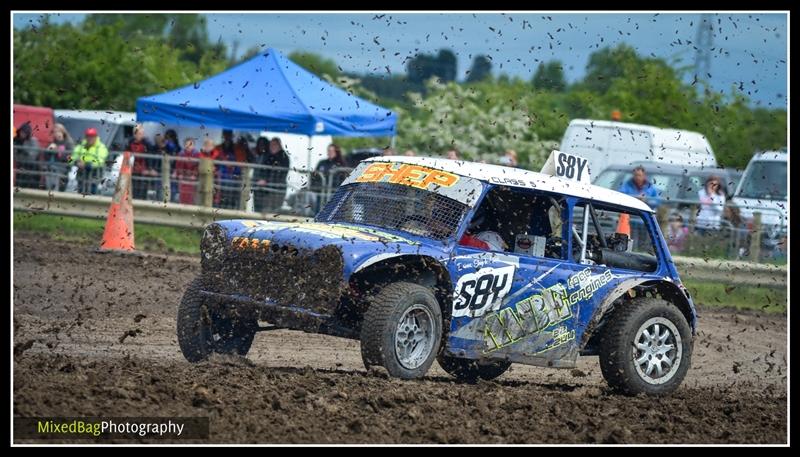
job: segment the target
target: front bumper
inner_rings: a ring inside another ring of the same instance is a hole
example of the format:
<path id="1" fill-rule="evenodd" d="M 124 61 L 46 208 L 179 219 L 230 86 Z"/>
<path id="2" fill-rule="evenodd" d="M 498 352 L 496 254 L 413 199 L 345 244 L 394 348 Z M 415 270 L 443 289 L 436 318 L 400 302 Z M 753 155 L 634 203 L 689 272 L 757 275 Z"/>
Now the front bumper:
<path id="1" fill-rule="evenodd" d="M 270 300 L 261 301 L 242 295 L 232 295 L 204 290 L 200 292 L 210 301 L 215 303 L 219 306 L 234 308 L 246 313 L 255 313 L 259 320 L 268 322 L 276 328 L 282 328 L 329 335 L 354 339 L 358 339 L 359 335 L 357 330 L 339 321 L 334 315 L 317 313 L 306 308 L 279 304 Z"/>
<path id="2" fill-rule="evenodd" d="M 258 303 L 273 303 L 279 306 L 298 308 L 318 315 L 329 316 L 334 314 L 339 304 L 346 285 L 344 281 L 344 262 L 341 249 L 331 244 L 315 250 L 299 250 L 288 244 L 281 245 L 253 238 L 236 238 L 230 241 L 223 231 L 217 231 L 208 229 L 201 244 L 201 258 L 202 272 L 207 291 L 231 297 L 246 297 Z"/>

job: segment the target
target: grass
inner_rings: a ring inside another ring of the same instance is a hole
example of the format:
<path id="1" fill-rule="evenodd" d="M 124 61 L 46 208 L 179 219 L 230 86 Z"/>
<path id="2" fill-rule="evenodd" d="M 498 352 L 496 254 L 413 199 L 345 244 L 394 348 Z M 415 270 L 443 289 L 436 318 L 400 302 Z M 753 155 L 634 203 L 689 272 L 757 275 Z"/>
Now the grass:
<path id="1" fill-rule="evenodd" d="M 727 284 L 688 280 L 684 282 L 691 292 L 696 304 L 707 307 L 727 307 L 777 313 L 785 313 L 787 308 L 787 290 L 781 289 L 737 286 L 733 288 Z M 95 244 L 99 246 L 104 227 L 105 221 L 92 219 L 22 212 L 14 212 L 14 230 L 44 234 L 53 239 L 86 244 Z M 179 228 L 137 223 L 135 227 L 135 242 L 138 250 L 151 252 L 170 253 L 197 254 L 199 250 L 201 231 L 197 229 Z"/>
<path id="2" fill-rule="evenodd" d="M 707 282 L 700 282 L 688 280 L 684 280 L 684 284 L 692 295 L 695 304 L 711 308 L 728 307 L 743 310 L 752 310 L 773 313 L 785 313 L 788 305 L 788 295 L 786 289 L 766 288 L 747 286 L 732 286 L 728 284 Z"/>
<path id="3" fill-rule="evenodd" d="M 52 239 L 79 243 L 100 245 L 106 221 L 94 219 L 25 212 L 14 212 L 13 231 L 18 231 L 45 234 Z M 161 253 L 171 253 L 198 254 L 202 231 L 197 229 L 169 227 L 140 223 L 136 223 L 134 240 L 137 250 Z"/>

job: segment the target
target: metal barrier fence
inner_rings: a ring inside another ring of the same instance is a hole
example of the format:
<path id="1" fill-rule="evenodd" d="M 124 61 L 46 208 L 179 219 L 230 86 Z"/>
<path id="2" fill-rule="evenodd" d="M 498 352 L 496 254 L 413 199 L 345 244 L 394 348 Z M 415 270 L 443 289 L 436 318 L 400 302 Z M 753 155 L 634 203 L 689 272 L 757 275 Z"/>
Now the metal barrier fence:
<path id="1" fill-rule="evenodd" d="M 725 205 L 704 204 L 694 200 L 674 200 L 664 201 L 657 207 L 657 217 L 668 246 L 673 254 L 695 257 L 746 260 L 758 262 L 785 262 L 787 258 L 788 220 L 785 213 L 774 209 L 757 206 L 734 205 L 727 201 Z M 701 209 L 716 209 L 717 217 L 697 219 Z M 742 213 L 753 216 L 743 218 Z"/>
<path id="2" fill-rule="evenodd" d="M 136 153 L 132 159 L 132 197 L 136 200 L 148 200 L 244 211 L 252 213 L 279 213 L 310 217 L 316 214 L 350 173 L 353 168 L 335 167 L 324 173 L 300 169 L 273 167 L 260 164 L 210 160 L 202 158 Z M 697 257 L 779 262 L 786 260 L 787 218 L 779 211 L 767 208 L 737 208 L 726 205 L 718 222 L 710 226 L 696 222 L 701 203 L 691 200 L 670 200 L 661 202 L 657 210 L 659 224 L 673 254 Z M 121 163 L 121 152 L 111 152 L 104 166 L 80 169 L 69 163 L 65 154 L 45 149 L 14 146 L 14 178 L 16 187 L 112 196 Z M 617 221 L 606 218 L 599 217 L 604 232 L 613 233 Z M 745 221 L 736 214 L 743 209 L 754 215 Z M 681 214 L 682 223 L 670 222 L 670 215 Z M 294 184 L 290 185 L 290 174 L 294 174 Z"/>
<path id="3" fill-rule="evenodd" d="M 314 216 L 352 169 L 338 168 L 325 173 L 294 168 L 276 167 L 265 165 L 159 154 L 136 153 L 132 157 L 132 198 L 138 200 L 161 201 L 261 213 L 288 213 L 306 216 Z M 69 154 L 46 149 L 14 146 L 14 179 L 16 187 L 80 193 L 87 195 L 113 195 L 123 152 L 111 151 L 103 165 L 84 164 L 81 168 L 67 160 Z M 295 174 L 293 184 L 290 177 Z"/>

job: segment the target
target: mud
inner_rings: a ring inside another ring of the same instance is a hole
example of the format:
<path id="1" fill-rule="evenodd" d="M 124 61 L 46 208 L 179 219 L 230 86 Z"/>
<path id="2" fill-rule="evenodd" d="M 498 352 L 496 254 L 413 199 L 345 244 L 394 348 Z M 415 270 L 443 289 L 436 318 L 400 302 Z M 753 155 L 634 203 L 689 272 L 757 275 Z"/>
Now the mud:
<path id="1" fill-rule="evenodd" d="M 273 443 L 785 443 L 787 431 L 786 356 L 786 316 L 701 309 L 693 365 L 682 387 L 674 395 L 659 399 L 617 396 L 607 389 L 595 357 L 580 358 L 576 370 L 552 370 L 516 365 L 496 381 L 471 385 L 456 383 L 436 365 L 422 381 L 391 380 L 380 370 L 366 371 L 361 363 L 358 341 L 283 330 L 259 332 L 247 358 L 220 357 L 192 366 L 181 357 L 175 337 L 175 312 L 183 290 L 200 270 L 198 259 L 178 256 L 97 254 L 90 248 L 14 234 L 14 416 L 209 416 L 212 442 Z"/>

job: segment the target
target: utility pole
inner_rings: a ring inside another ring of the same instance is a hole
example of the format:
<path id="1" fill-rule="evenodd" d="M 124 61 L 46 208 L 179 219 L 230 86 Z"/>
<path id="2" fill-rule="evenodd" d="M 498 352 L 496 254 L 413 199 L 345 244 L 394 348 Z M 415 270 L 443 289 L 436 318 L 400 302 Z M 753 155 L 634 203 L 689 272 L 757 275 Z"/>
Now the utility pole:
<path id="1" fill-rule="evenodd" d="M 698 25 L 696 41 L 696 52 L 694 70 L 696 79 L 709 79 L 711 70 L 711 57 L 713 45 L 714 29 L 713 18 L 713 14 L 701 14 L 700 21 Z"/>

